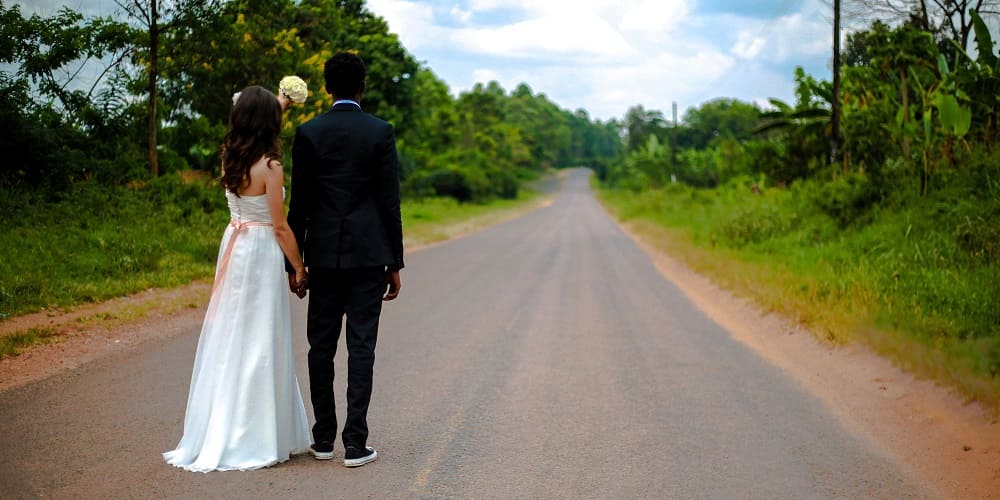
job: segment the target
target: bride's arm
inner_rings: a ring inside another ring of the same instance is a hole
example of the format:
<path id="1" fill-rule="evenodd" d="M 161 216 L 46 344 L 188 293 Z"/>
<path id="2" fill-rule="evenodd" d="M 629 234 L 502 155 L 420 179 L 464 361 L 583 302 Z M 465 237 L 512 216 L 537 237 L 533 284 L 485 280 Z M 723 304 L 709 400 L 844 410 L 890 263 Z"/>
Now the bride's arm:
<path id="1" fill-rule="evenodd" d="M 280 162 L 271 160 L 266 168 L 264 177 L 265 185 L 265 192 L 275 234 L 280 247 L 295 271 L 296 277 L 296 282 L 300 283 L 305 277 L 305 269 L 301 253 L 293 233 L 287 222 L 282 193 L 282 188 L 284 177 L 283 168 Z"/>

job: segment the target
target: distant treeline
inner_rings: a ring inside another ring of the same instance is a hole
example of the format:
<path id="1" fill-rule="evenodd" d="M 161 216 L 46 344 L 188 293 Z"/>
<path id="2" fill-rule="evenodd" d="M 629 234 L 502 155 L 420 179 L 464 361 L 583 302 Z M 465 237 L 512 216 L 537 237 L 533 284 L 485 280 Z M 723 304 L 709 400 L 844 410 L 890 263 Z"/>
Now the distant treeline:
<path id="1" fill-rule="evenodd" d="M 795 74 L 795 103 L 771 99 L 768 109 L 731 99 L 717 99 L 690 110 L 679 124 L 667 123 L 661 111 L 632 107 L 621 124 L 626 138 L 626 153 L 615 166 L 599 172 L 602 177 L 617 185 L 639 188 L 657 187 L 676 180 L 698 187 L 714 187 L 745 175 L 770 185 L 787 186 L 797 181 L 815 179 L 844 182 L 862 175 L 864 182 L 852 182 L 858 192 L 844 193 L 854 205 L 870 205 L 895 192 L 916 190 L 923 196 L 948 184 L 951 179 L 969 170 L 969 163 L 993 152 L 1000 130 L 1000 59 L 987 26 L 974 10 L 967 13 L 974 36 L 969 41 L 951 40 L 948 31 L 924 31 L 909 23 L 893 28 L 877 20 L 869 29 L 849 35 L 843 54 L 843 81 L 839 102 L 843 110 L 836 150 L 832 150 L 831 110 L 834 97 L 831 82 L 817 80 L 799 68 Z M 963 44 L 975 45 L 977 56 L 971 56 Z"/>

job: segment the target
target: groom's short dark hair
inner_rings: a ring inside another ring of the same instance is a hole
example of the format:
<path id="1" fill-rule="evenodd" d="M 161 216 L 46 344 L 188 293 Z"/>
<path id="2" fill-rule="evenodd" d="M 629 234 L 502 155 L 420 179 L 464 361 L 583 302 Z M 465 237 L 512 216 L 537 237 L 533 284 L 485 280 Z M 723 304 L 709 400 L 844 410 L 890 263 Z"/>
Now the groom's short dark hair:
<path id="1" fill-rule="evenodd" d="M 336 54 L 325 62 L 324 73 L 326 89 L 330 94 L 339 98 L 352 98 L 359 92 L 363 92 L 365 84 L 366 70 L 364 61 L 358 54 L 344 51 Z"/>

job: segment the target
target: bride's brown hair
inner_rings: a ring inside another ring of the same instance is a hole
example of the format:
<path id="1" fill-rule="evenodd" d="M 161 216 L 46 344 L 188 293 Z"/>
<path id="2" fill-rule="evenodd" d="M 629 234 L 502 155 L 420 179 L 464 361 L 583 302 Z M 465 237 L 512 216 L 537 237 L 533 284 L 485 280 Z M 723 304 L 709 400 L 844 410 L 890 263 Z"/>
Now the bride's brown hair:
<path id="1" fill-rule="evenodd" d="M 249 183 L 250 169 L 263 155 L 272 160 L 280 160 L 282 156 L 280 137 L 282 114 L 281 106 L 274 94 L 260 86 L 250 86 L 241 91 L 230 114 L 228 127 L 221 148 L 222 165 L 223 169 L 221 184 L 229 191 L 238 194 L 240 189 Z"/>

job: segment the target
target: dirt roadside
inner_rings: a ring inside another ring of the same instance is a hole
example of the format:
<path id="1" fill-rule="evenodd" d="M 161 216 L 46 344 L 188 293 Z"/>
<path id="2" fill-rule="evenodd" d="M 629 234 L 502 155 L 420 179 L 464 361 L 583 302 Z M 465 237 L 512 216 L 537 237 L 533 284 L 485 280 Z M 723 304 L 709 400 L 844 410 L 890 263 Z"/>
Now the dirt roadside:
<path id="1" fill-rule="evenodd" d="M 622 228 L 650 257 L 661 274 L 680 288 L 697 307 L 732 334 L 734 338 L 752 348 L 764 358 L 790 375 L 811 393 L 817 395 L 848 428 L 895 458 L 943 498 L 1000 498 L 1000 416 L 982 405 L 965 400 L 955 392 L 927 380 L 919 380 L 858 343 L 836 348 L 822 343 L 810 332 L 785 318 L 762 312 L 754 303 L 737 297 L 658 250 L 640 236 L 635 224 L 627 224 Z"/>
<path id="2" fill-rule="evenodd" d="M 0 322 L 0 336 L 35 328 L 53 331 L 53 342 L 29 347 L 17 355 L 0 358 L 0 392 L 42 380 L 65 370 L 71 370 L 112 353 L 132 348 L 149 341 L 169 337 L 184 331 L 180 326 L 197 325 L 202 319 L 211 289 L 211 283 L 205 279 L 172 289 L 152 289 L 128 296 L 66 310 L 55 309 L 11 318 Z"/>

